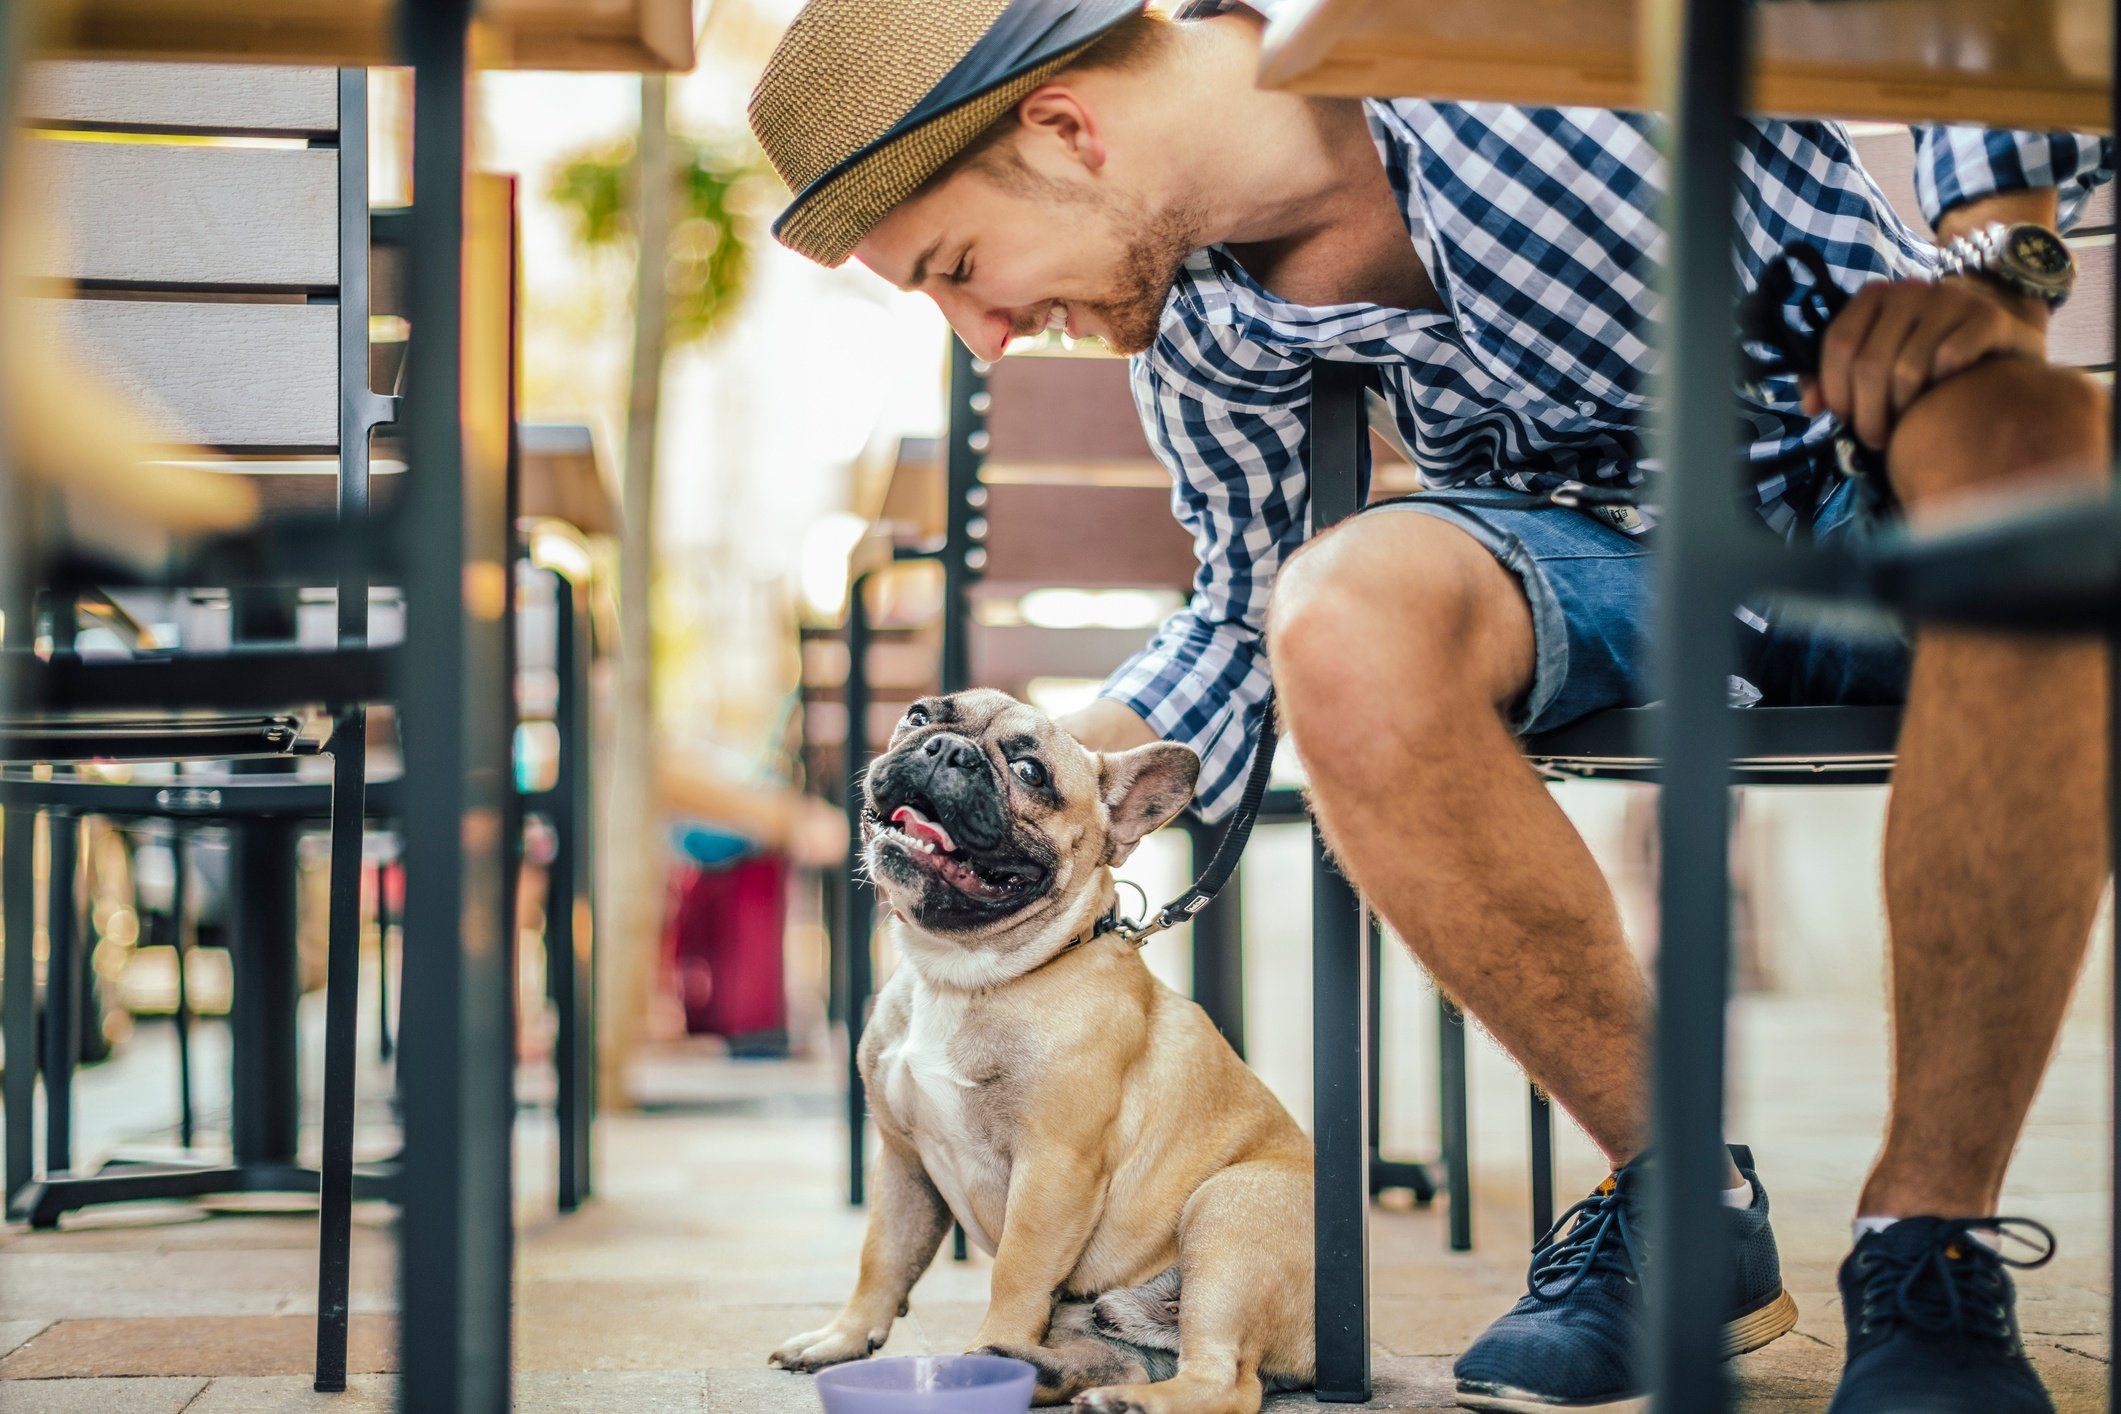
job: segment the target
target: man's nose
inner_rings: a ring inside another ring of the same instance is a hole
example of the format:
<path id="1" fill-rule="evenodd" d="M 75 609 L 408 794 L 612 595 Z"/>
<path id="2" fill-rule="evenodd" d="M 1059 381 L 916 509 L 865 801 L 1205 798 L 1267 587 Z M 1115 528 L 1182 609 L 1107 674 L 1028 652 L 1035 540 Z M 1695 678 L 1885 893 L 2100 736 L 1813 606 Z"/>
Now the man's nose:
<path id="1" fill-rule="evenodd" d="M 932 295 L 946 320 L 976 358 L 990 362 L 1001 358 L 1014 331 L 1014 322 L 1007 312 L 991 309 L 952 290 L 941 290 Z"/>
<path id="2" fill-rule="evenodd" d="M 982 757 L 979 747 L 962 736 L 948 733 L 939 733 L 928 738 L 921 747 L 922 754 L 931 760 L 935 767 L 968 771 L 981 765 Z"/>

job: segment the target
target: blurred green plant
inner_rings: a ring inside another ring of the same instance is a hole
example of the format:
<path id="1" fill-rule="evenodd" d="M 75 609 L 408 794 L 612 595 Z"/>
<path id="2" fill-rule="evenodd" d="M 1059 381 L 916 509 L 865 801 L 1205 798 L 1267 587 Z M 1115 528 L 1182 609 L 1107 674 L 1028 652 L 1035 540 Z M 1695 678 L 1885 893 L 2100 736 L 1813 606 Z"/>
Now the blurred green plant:
<path id="1" fill-rule="evenodd" d="M 667 301 L 666 348 L 690 344 L 710 334 L 740 300 L 749 282 L 757 217 L 749 201 L 760 170 L 747 156 L 673 133 L 671 142 L 672 220 L 664 278 Z M 634 251 L 638 167 L 632 140 L 567 158 L 557 169 L 547 194 L 574 215 L 578 240 L 594 250 Z"/>

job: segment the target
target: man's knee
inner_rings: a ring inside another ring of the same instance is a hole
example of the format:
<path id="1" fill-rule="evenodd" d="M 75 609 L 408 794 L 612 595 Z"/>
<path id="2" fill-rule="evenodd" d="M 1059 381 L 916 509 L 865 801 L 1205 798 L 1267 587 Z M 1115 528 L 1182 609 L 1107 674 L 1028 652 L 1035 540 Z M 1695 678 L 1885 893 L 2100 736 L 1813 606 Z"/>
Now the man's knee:
<path id="1" fill-rule="evenodd" d="M 1994 359 L 1938 384 L 1915 401 L 1893 431 L 1887 450 L 1889 473 L 1897 496 L 1911 504 L 1976 488 L 2022 481 L 2057 480 L 2097 481 L 2106 477 L 2108 396 L 2095 382 L 2074 370 L 2050 366 L 2030 358 Z"/>
<path id="2" fill-rule="evenodd" d="M 1274 677 L 1283 698 L 1299 716 L 1313 710 L 1346 715 L 1388 697 L 1402 721 L 1430 710 L 1463 710 L 1468 701 L 1488 706 L 1520 693 L 1532 659 L 1529 611 L 1518 583 L 1472 536 L 1445 521 L 1417 513 L 1391 512 L 1358 520 L 1307 546 L 1290 560 L 1275 581 L 1269 608 L 1267 641 Z"/>

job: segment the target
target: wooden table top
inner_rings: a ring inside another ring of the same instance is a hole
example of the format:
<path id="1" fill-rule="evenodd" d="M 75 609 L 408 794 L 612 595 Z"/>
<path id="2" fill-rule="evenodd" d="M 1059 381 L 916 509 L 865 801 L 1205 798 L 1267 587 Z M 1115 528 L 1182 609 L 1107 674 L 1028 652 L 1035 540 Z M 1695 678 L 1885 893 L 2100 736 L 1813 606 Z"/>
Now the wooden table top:
<path id="1" fill-rule="evenodd" d="M 1758 19 L 1754 111 L 1781 116 L 1974 122 L 2006 127 L 2108 129 L 2112 8 L 2107 0 L 1764 0 L 1752 8 Z M 1302 0 L 1283 12 L 1269 30 L 1260 78 L 1264 85 L 1322 94 L 1632 108 L 1652 107 L 1645 55 L 1673 32 L 1674 4 L 1657 0 Z"/>
<path id="2" fill-rule="evenodd" d="M 299 64 L 372 65 L 395 63 L 395 0 L 74 0 L 56 7 L 39 53 L 54 57 Z M 696 63 L 697 0 L 480 0 L 474 55 L 481 68 L 599 71 L 684 72 Z"/>

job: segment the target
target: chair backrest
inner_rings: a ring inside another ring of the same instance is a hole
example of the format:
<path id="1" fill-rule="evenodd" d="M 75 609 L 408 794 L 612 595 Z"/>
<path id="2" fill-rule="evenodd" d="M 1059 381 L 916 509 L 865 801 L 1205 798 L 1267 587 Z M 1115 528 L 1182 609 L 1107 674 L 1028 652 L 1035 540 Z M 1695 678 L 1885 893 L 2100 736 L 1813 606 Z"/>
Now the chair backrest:
<path id="1" fill-rule="evenodd" d="M 1171 476 L 1152 455 L 1131 396 L 1126 362 L 1111 357 L 1025 353 L 1002 359 L 986 375 L 986 443 L 980 477 L 987 491 L 981 594 L 1014 594 L 1041 587 L 1099 588 L 1110 587 L 1185 588 L 1195 568 L 1189 538 L 1171 517 Z"/>
<path id="2" fill-rule="evenodd" d="M 140 405 L 157 434 L 205 450 L 214 469 L 253 477 L 265 514 L 328 507 L 334 499 L 350 394 L 366 390 L 366 373 L 341 356 L 341 313 L 353 313 L 365 329 L 367 310 L 366 104 L 364 75 L 335 69 L 57 60 L 29 69 L 22 120 L 35 131 L 30 160 L 51 205 L 26 269 L 79 355 Z"/>

